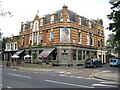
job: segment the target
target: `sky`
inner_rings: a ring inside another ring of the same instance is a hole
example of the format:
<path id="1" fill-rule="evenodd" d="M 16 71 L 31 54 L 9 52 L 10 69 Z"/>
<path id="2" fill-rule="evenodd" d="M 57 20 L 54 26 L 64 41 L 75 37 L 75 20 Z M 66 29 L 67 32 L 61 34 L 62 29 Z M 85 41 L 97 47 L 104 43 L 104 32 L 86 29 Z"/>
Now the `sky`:
<path id="1" fill-rule="evenodd" d="M 4 17 L 0 16 L 0 27 L 2 34 L 3 32 L 3 37 L 8 37 L 12 36 L 12 33 L 15 37 L 15 35 L 19 35 L 19 34 L 21 27 L 21 22 L 25 22 L 30 20 L 31 21 L 33 20 L 38 10 L 41 17 L 49 13 L 55 12 L 56 11 L 62 9 L 63 5 L 69 6 L 68 7 L 68 9 L 73 11 L 79 15 L 83 16 L 89 19 L 96 19 L 98 18 L 103 19 L 103 23 L 105 35 L 105 39 L 107 39 L 109 34 L 111 33 L 110 31 L 106 29 L 109 25 L 109 19 L 107 17 L 108 13 L 109 15 L 111 11 L 110 9 L 111 5 L 109 4 L 109 0 L 0 0 L 1 2 L 0 10 L 11 11 L 13 16 L 12 17 L 6 16 Z"/>

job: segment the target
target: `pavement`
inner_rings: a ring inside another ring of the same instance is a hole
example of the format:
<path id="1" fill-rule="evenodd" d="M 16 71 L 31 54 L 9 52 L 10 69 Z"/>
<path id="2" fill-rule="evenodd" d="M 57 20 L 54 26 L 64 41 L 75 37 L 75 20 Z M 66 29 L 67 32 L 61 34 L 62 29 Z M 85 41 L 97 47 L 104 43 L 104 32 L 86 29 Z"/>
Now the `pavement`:
<path id="1" fill-rule="evenodd" d="M 117 72 L 103 72 L 105 73 L 101 73 L 94 75 L 94 77 L 100 79 L 110 81 L 115 81 L 120 83 L 120 78 Z"/>
<path id="2" fill-rule="evenodd" d="M 58 73 L 64 73 L 68 74 L 66 73 L 71 74 L 79 74 L 80 75 L 81 71 L 80 73 L 80 68 L 82 70 L 84 66 L 80 66 L 79 68 L 77 67 L 70 67 L 62 66 L 58 67 L 46 68 L 32 68 L 17 66 L 11 66 L 8 68 L 16 69 L 14 70 L 19 70 L 31 72 L 43 72 Z M 94 73 L 90 75 L 89 76 L 89 77 L 103 80 L 112 81 L 119 82 L 120 84 L 120 78 L 118 74 L 119 73 L 120 75 L 119 71 L 102 71 Z"/>

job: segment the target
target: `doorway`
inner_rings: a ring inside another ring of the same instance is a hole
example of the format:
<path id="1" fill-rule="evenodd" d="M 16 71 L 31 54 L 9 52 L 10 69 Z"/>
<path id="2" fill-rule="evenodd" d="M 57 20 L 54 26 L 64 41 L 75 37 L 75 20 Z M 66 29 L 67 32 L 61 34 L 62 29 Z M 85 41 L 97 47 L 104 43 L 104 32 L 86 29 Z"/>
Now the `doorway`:
<path id="1" fill-rule="evenodd" d="M 62 56 L 62 60 L 61 64 L 67 64 L 68 58 L 68 54 L 67 53 L 63 53 Z"/>

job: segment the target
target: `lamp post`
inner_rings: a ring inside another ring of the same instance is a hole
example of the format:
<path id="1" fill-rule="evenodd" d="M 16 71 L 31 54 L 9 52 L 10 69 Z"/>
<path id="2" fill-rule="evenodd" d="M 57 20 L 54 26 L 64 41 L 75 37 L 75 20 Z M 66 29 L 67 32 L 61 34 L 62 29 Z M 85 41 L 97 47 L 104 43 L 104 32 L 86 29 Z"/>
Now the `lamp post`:
<path id="1" fill-rule="evenodd" d="M 3 55 L 2 57 L 4 49 L 2 47 L 3 41 L 2 40 L 2 36 L 3 32 L 2 34 L 1 30 L 0 28 L 0 60 L 4 59 L 3 58 Z"/>

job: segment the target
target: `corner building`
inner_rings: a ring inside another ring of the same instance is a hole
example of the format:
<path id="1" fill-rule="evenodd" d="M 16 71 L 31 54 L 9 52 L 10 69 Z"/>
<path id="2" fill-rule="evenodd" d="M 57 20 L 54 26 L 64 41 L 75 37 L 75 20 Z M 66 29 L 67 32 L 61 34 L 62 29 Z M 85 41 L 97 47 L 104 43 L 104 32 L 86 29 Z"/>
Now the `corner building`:
<path id="1" fill-rule="evenodd" d="M 63 6 L 63 8 L 62 9 L 50 14 L 44 15 L 43 17 L 39 17 L 38 12 L 37 13 L 33 21 L 27 21 L 26 23 L 22 23 L 21 25 L 21 29 L 19 38 L 19 49 L 25 50 L 24 51 L 24 55 L 28 54 L 32 56 L 31 61 L 32 63 L 41 62 L 51 62 L 54 64 L 64 65 L 73 64 L 74 66 L 82 64 L 84 64 L 84 62 L 87 58 L 96 57 L 100 59 L 104 63 L 106 63 L 106 61 L 104 39 L 104 27 L 100 24 L 96 22 L 94 21 L 96 20 L 90 20 L 82 16 L 78 15 L 74 12 L 70 10 L 69 11 L 67 6 Z"/>

